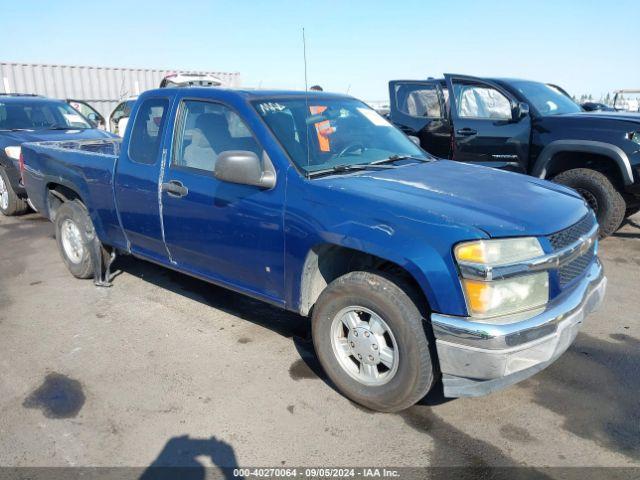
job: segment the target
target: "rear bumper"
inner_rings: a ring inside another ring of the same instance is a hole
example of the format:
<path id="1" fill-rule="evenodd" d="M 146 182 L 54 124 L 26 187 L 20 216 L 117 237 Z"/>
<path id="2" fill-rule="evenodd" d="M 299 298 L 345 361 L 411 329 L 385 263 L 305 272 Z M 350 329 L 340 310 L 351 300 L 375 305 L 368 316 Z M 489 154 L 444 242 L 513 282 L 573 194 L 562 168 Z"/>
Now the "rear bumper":
<path id="1" fill-rule="evenodd" d="M 569 292 L 565 292 L 548 305 L 545 310 L 526 320 L 509 324 L 497 325 L 472 322 L 465 318 L 434 314 L 431 317 L 440 367 L 443 376 L 444 394 L 448 397 L 475 396 L 484 395 L 511 385 L 531 376 L 556 360 L 572 343 L 582 322 L 588 314 L 596 310 L 602 303 L 606 288 L 606 278 L 597 257 L 583 279 Z"/>

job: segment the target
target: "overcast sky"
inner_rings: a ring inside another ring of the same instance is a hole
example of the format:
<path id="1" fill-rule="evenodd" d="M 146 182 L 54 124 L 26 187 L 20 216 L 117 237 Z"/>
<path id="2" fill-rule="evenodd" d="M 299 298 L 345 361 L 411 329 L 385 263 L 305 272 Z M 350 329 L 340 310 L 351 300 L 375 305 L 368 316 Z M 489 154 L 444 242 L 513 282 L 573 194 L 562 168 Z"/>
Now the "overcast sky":
<path id="1" fill-rule="evenodd" d="M 557 83 L 573 94 L 591 93 L 595 96 L 619 88 L 640 88 L 640 3 L 636 0 L 604 1 L 431 1 L 427 0 L 381 1 L 288 0 L 254 1 L 174 0 L 170 2 L 123 0 L 96 1 L 82 0 L 48 1 L 0 0 L 2 31 L 0 61 L 230 71 L 240 72 L 243 86 L 304 89 L 304 71 L 301 29 L 306 29 L 309 83 L 322 85 L 326 90 L 346 92 L 366 100 L 385 100 L 388 80 L 396 78 L 418 79 L 449 72 L 483 76 L 511 76 Z"/>

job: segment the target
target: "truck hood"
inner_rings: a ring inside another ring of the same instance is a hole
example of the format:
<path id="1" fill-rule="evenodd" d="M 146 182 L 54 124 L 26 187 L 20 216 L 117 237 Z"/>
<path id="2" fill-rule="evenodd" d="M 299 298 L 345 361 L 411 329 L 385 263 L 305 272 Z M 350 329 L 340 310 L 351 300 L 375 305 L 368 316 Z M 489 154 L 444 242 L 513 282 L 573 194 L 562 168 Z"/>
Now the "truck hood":
<path id="1" fill-rule="evenodd" d="M 486 167 L 445 160 L 428 163 L 406 165 L 387 170 L 358 172 L 344 176 L 331 176 L 317 181 L 325 187 L 356 195 L 358 208 L 370 208 L 378 210 L 390 208 L 390 215 L 432 223 L 443 222 L 477 228 L 492 237 L 504 237 L 529 235 L 538 236 L 547 235 L 571 226 L 589 212 L 586 203 L 574 190 L 536 178 Z"/>
<path id="2" fill-rule="evenodd" d="M 592 112 L 582 112 L 562 115 L 563 118 L 572 118 L 588 120 L 614 120 L 640 124 L 640 114 L 638 113 L 628 112 L 594 111 Z"/>

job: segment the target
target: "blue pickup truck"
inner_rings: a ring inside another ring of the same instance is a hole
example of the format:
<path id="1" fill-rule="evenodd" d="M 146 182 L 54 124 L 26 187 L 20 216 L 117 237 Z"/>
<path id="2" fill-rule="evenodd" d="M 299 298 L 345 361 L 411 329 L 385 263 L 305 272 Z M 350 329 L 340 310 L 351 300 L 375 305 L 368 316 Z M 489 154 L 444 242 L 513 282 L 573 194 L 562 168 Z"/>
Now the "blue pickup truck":
<path id="1" fill-rule="evenodd" d="M 313 342 L 319 360 L 332 382 L 349 398 L 374 410 L 399 411 L 419 401 L 440 378 L 448 397 L 484 395 L 526 378 L 550 364 L 570 346 L 585 315 L 599 307 L 607 284 L 597 254 L 598 225 L 592 211 L 575 191 L 543 180 L 489 168 L 432 158 L 365 104 L 349 96 L 315 92 L 248 91 L 194 88 L 146 91 L 136 102 L 123 140 L 33 143 L 23 146 L 23 180 L 33 204 L 55 223 L 56 237 L 63 260 L 73 275 L 108 285 L 108 267 L 116 254 L 128 254 L 206 280 L 311 318 Z"/>

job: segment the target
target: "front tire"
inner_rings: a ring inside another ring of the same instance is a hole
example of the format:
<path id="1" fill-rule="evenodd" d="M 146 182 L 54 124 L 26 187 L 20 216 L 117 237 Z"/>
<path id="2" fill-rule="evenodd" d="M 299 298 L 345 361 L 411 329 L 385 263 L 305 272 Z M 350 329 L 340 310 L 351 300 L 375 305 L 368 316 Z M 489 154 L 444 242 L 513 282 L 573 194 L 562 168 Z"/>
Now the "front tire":
<path id="1" fill-rule="evenodd" d="M 12 187 L 8 176 L 4 168 L 0 167 L 0 212 L 6 216 L 10 216 L 19 215 L 25 213 L 28 209 L 26 202 L 17 195 Z"/>
<path id="2" fill-rule="evenodd" d="M 395 412 L 408 408 L 424 397 L 434 383 L 434 370 L 420 310 L 412 300 L 410 288 L 398 280 L 376 273 L 359 271 L 346 274 L 333 281 L 321 294 L 314 308 L 312 320 L 312 331 L 314 346 L 320 362 L 328 376 L 342 393 L 352 400 L 373 410 L 385 412 Z"/>
<path id="3" fill-rule="evenodd" d="M 600 236 L 604 238 L 612 234 L 620 227 L 625 216 L 626 204 L 622 196 L 607 176 L 597 171 L 583 168 L 578 168 L 563 172 L 555 177 L 554 181 L 577 190 L 583 197 L 594 211 L 600 226 Z"/>
<path id="4" fill-rule="evenodd" d="M 94 228 L 86 208 L 79 201 L 70 201 L 62 204 L 57 211 L 55 218 L 55 230 L 58 247 L 64 262 L 71 273 L 77 278 L 84 279 L 93 277 L 94 271 L 91 254 L 95 232 Z"/>

